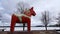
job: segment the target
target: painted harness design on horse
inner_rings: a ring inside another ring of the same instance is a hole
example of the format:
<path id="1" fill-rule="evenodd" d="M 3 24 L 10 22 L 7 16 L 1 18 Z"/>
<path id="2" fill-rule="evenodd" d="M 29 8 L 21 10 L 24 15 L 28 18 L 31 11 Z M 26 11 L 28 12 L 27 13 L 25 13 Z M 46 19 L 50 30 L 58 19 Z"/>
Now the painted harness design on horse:
<path id="1" fill-rule="evenodd" d="M 14 15 L 16 15 L 19 19 L 21 23 L 22 21 L 22 16 L 24 16 L 30 19 L 32 17 L 25 15 L 27 14 L 18 14 L 14 13 Z M 31 11 L 27 10 L 24 12 L 28 13 Z"/>

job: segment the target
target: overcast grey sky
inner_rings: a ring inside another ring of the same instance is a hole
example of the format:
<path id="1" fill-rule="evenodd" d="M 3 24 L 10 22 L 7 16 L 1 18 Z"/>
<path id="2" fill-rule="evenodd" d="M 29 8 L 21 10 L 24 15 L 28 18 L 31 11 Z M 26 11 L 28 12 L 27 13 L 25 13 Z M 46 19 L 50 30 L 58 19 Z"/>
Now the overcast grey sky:
<path id="1" fill-rule="evenodd" d="M 32 7 L 33 6 L 35 11 L 37 15 L 34 17 L 32 17 L 32 22 L 31 20 L 32 23 L 30 24 L 35 25 L 42 25 L 44 24 L 40 21 L 41 17 L 41 12 L 48 11 L 50 12 L 50 15 L 53 20 L 56 19 L 52 17 L 58 17 L 58 13 L 60 12 L 60 0 L 0 0 L 0 11 L 3 15 L 3 19 L 4 19 L 8 18 L 6 19 L 10 21 L 11 19 L 11 15 L 13 12 L 14 10 L 15 12 L 16 6 L 17 3 L 22 1 L 25 2 L 29 3 Z M 57 23 L 56 21 L 52 22 L 48 24 L 53 25 Z M 4 17 L 5 16 L 7 17 Z M 54 24 L 52 24 L 52 23 L 53 23 Z"/>

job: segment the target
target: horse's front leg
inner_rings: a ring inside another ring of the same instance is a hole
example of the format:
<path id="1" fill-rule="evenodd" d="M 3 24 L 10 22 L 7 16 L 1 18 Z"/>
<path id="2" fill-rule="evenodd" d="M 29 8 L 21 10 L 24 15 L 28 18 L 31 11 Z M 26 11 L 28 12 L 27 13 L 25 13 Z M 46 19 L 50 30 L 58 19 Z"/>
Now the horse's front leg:
<path id="1" fill-rule="evenodd" d="M 14 16 L 12 16 L 11 22 L 10 31 L 13 32 L 14 32 L 14 27 L 16 23 L 16 17 Z"/>
<path id="2" fill-rule="evenodd" d="M 29 33 L 31 29 L 30 25 L 31 27 L 31 20 L 29 20 L 31 19 L 27 20 L 27 26 Z"/>

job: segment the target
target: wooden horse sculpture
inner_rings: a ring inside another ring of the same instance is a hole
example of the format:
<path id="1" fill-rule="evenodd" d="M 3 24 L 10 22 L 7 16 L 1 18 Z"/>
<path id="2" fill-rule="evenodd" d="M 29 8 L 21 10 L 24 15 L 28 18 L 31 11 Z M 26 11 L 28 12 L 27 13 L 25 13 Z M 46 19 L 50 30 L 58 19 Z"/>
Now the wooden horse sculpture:
<path id="1" fill-rule="evenodd" d="M 29 18 L 33 15 L 34 17 L 36 14 L 33 9 L 33 6 L 32 8 L 24 12 L 24 15 L 21 17 L 22 21 L 23 22 L 20 21 L 18 17 L 14 14 L 13 13 L 11 22 L 10 31 L 13 32 L 14 32 L 14 28 L 15 24 L 19 22 L 20 23 L 27 23 L 27 27 L 29 32 L 30 30 L 31 22 L 31 18 Z M 27 11 L 28 11 L 28 12 L 27 13 Z"/>

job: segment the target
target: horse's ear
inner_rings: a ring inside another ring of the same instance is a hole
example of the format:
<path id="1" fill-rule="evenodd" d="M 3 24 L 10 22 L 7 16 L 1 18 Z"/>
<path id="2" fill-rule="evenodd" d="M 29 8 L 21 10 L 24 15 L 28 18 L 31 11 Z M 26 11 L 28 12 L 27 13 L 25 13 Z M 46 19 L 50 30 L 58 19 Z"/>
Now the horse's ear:
<path id="1" fill-rule="evenodd" d="M 34 7 L 30 8 L 33 9 L 33 8 Z"/>
<path id="2" fill-rule="evenodd" d="M 32 8 L 31 6 L 30 11 L 33 11 L 33 7 Z"/>

